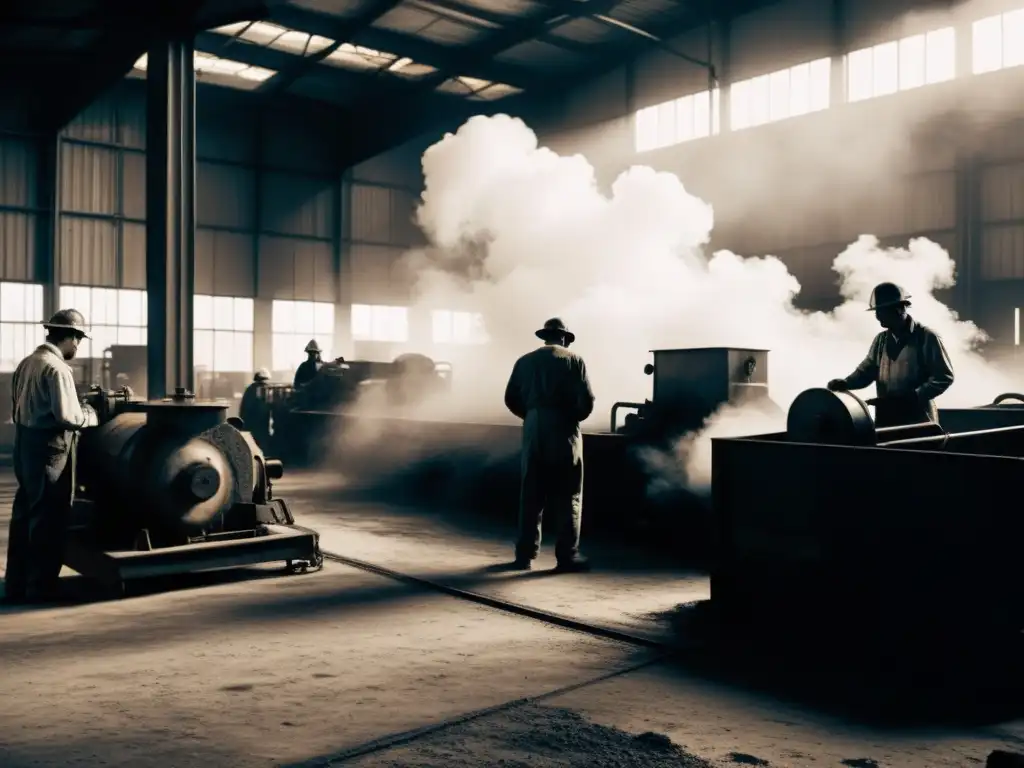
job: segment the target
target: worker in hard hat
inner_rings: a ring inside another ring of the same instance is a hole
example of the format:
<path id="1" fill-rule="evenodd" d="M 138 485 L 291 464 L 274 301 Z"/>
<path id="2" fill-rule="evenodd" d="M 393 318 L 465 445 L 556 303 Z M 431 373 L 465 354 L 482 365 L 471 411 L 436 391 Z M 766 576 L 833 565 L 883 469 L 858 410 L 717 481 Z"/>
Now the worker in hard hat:
<path id="1" fill-rule="evenodd" d="M 314 339 L 309 341 L 305 348 L 307 359 L 299 365 L 296 371 L 293 384 L 296 389 L 309 383 L 317 374 L 320 370 L 323 364 L 322 359 L 322 350 L 316 340 Z"/>
<path id="2" fill-rule="evenodd" d="M 89 406 L 81 404 L 68 361 L 75 357 L 82 339 L 88 338 L 85 318 L 76 309 L 65 309 L 57 312 L 44 325 L 47 331 L 45 342 L 18 364 L 12 379 L 13 420 L 15 424 L 14 469 L 18 485 L 14 500 L 10 525 L 4 595 L 9 602 L 44 601 L 58 597 L 59 574 L 63 564 L 64 541 L 74 494 L 77 439 L 80 429 L 98 425 L 97 413 Z"/>
<path id="3" fill-rule="evenodd" d="M 265 368 L 260 368 L 254 375 L 252 383 L 248 386 L 243 394 L 239 407 L 239 416 L 260 447 L 265 450 L 269 447 L 270 430 L 270 410 L 266 395 L 266 386 L 271 377 L 269 371 Z"/>
<path id="4" fill-rule="evenodd" d="M 828 388 L 834 391 L 857 390 L 876 383 L 877 397 L 867 402 L 875 406 L 876 426 L 883 427 L 919 423 L 930 421 L 938 423 L 937 408 L 934 401 L 954 383 L 954 373 L 948 353 L 938 335 L 912 318 L 908 313 L 912 298 L 899 286 L 886 282 L 876 286 L 871 295 L 869 307 L 884 330 L 875 337 L 865 358 L 853 373 L 845 378 L 829 381 Z"/>
<path id="5" fill-rule="evenodd" d="M 588 563 L 579 553 L 583 481 L 583 441 L 580 425 L 593 411 L 594 399 L 583 358 L 568 349 L 576 337 L 559 318 L 552 318 L 535 335 L 544 341 L 543 346 L 520 357 L 515 364 L 505 392 L 505 405 L 512 413 L 523 420 L 519 528 L 514 568 L 527 570 L 538 555 L 541 542 L 543 512 L 553 517 L 557 532 L 555 554 L 560 571 L 587 571 Z"/>

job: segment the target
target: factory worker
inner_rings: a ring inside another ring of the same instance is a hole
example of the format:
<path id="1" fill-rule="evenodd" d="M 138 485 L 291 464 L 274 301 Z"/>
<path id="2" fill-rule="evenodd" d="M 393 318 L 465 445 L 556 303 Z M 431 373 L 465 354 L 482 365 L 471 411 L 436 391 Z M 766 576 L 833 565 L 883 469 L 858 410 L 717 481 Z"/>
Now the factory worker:
<path id="1" fill-rule="evenodd" d="M 320 370 L 323 364 L 321 356 L 322 351 L 315 339 L 309 341 L 305 348 L 307 355 L 307 359 L 301 363 L 296 371 L 293 384 L 296 389 L 307 384 L 314 378 Z"/>
<path id="2" fill-rule="evenodd" d="M 266 386 L 271 377 L 269 372 L 266 368 L 262 368 L 254 374 L 253 382 L 246 389 L 241 400 L 239 408 L 239 416 L 260 447 L 266 449 L 269 441 L 269 408 L 266 399 Z"/>
<path id="3" fill-rule="evenodd" d="M 880 283 L 872 292 L 869 305 L 884 330 L 874 338 L 867 355 L 854 372 L 845 378 L 829 381 L 828 388 L 834 391 L 858 390 L 876 383 L 877 397 L 867 402 L 875 406 L 876 426 L 884 427 L 932 421 L 938 423 L 937 409 L 934 399 L 946 391 L 955 381 L 952 365 L 942 341 L 933 331 L 914 320 L 907 312 L 911 297 L 894 283 Z"/>
<path id="4" fill-rule="evenodd" d="M 579 555 L 583 481 L 583 445 L 580 425 L 593 411 L 594 399 L 583 358 L 567 349 L 576 338 L 560 319 L 553 318 L 535 333 L 546 344 L 516 360 L 505 394 L 505 405 L 512 413 L 523 420 L 519 530 L 514 568 L 528 570 L 540 551 L 542 513 L 546 511 L 553 518 L 557 529 L 556 556 L 560 570 L 575 571 L 587 570 L 588 562 Z"/>
<path id="5" fill-rule="evenodd" d="M 45 342 L 19 364 L 12 378 L 13 420 L 16 426 L 14 465 L 18 487 L 14 501 L 10 526 L 5 584 L 7 599 L 11 602 L 48 600 L 57 597 L 60 571 L 63 563 L 64 540 L 74 494 L 76 449 L 79 430 L 98 425 L 97 415 L 91 407 L 80 403 L 72 371 L 67 362 L 75 357 L 81 340 L 87 337 L 84 315 L 73 309 L 63 309 L 42 325 L 48 330 Z"/>

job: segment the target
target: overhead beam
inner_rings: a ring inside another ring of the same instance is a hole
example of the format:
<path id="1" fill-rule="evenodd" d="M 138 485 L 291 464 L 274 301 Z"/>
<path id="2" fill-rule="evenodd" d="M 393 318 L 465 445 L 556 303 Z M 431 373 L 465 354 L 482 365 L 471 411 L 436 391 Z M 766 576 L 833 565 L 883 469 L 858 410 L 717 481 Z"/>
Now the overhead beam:
<path id="1" fill-rule="evenodd" d="M 496 13 L 462 3 L 457 0 L 408 0 L 409 4 L 452 21 L 485 29 L 498 29 L 516 22 L 520 17 L 508 14 Z M 568 51 L 590 56 L 594 54 L 594 47 L 589 44 L 545 33 L 537 39 Z"/>
<path id="2" fill-rule="evenodd" d="M 620 0 L 548 0 L 546 13 L 532 16 L 510 25 L 478 44 L 466 47 L 453 54 L 447 67 L 416 81 L 403 105 L 403 113 L 395 117 L 393 108 L 379 106 L 379 102 L 369 91 L 352 106 L 353 111 L 363 116 L 356 136 L 352 137 L 352 147 L 359 147 L 359 151 L 373 156 L 400 142 L 395 138 L 412 121 L 407 115 L 416 114 L 423 101 L 434 94 L 436 88 L 453 77 L 468 75 L 465 69 L 492 59 L 504 52 L 544 34 L 551 27 L 563 23 L 568 19 L 606 13 Z M 471 101 L 472 113 L 493 108 L 489 104 Z M 503 100 L 493 107 L 501 111 Z"/>
<path id="3" fill-rule="evenodd" d="M 346 37 L 342 19 L 326 14 L 290 6 L 274 7 L 270 20 L 288 28 L 397 55 L 434 68 L 443 69 L 451 66 L 454 55 L 451 49 L 424 39 L 371 26 Z M 526 68 L 493 62 L 483 61 L 473 66 L 471 71 L 466 71 L 461 74 L 491 81 L 504 82 L 524 89 L 537 81 L 536 75 Z"/>
<path id="4" fill-rule="evenodd" d="M 777 4 L 780 0 L 732 0 L 726 3 L 717 3 L 711 0 L 682 4 L 683 11 L 672 20 L 657 29 L 657 35 L 660 40 L 669 42 L 674 38 L 712 22 L 724 22 L 766 6 Z M 622 66 L 632 63 L 642 54 L 659 46 L 658 42 L 636 35 L 632 40 L 618 47 L 618 55 L 604 58 L 595 65 L 579 73 L 561 79 L 554 85 L 562 92 L 576 88 L 598 79 Z M 613 13 L 605 13 L 614 17 Z"/>
<path id="5" fill-rule="evenodd" d="M 354 35 L 373 24 L 376 20 L 403 2 L 405 0 L 376 0 L 362 12 L 353 17 L 342 19 L 338 31 L 344 33 L 333 37 L 334 41 L 331 45 L 315 53 L 301 58 L 287 69 L 282 71 L 258 90 L 270 97 L 284 92 L 315 66 L 336 51 Z M 271 18 L 275 18 L 272 12 Z"/>

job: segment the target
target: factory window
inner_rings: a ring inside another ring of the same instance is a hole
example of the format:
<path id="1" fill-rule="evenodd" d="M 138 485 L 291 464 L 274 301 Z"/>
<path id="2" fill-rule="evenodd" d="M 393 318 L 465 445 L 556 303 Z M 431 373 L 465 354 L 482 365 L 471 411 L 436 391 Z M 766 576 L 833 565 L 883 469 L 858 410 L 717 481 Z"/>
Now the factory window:
<path id="1" fill-rule="evenodd" d="M 482 314 L 463 311 L 435 310 L 432 313 L 432 334 L 433 342 L 437 344 L 480 344 L 486 342 L 486 337 Z"/>
<path id="2" fill-rule="evenodd" d="M 194 338 L 194 363 L 196 367 L 213 373 L 253 372 L 254 316 L 254 300 L 249 298 L 196 295 L 194 299 L 193 316 Z"/>
<path id="3" fill-rule="evenodd" d="M 304 348 L 311 339 L 315 339 L 321 348 L 323 359 L 329 360 L 333 344 L 335 317 L 335 308 L 333 303 L 304 301 L 274 300 L 272 306 L 272 353 L 273 367 L 275 371 L 290 371 L 296 369 L 305 358 Z"/>
<path id="4" fill-rule="evenodd" d="M 730 87 L 731 129 L 738 130 L 828 109 L 830 97 L 831 59 L 825 58 L 735 83 Z"/>
<path id="5" fill-rule="evenodd" d="M 973 25 L 972 56 L 972 70 L 975 75 L 1017 66 L 1024 64 L 1024 10 L 1018 10 L 978 20 Z"/>
<path id="6" fill-rule="evenodd" d="M 930 84 L 952 80 L 955 76 L 956 56 L 955 30 L 952 26 L 942 29 L 851 52 L 846 59 L 848 101 L 855 102 L 908 90 Z"/>
<path id="7" fill-rule="evenodd" d="M 708 137 L 711 133 L 718 134 L 720 130 L 720 92 L 717 88 L 712 92 L 706 91 L 690 95 L 639 110 L 634 114 L 635 151 L 643 152 L 661 148 L 696 139 Z"/>
<path id="8" fill-rule="evenodd" d="M 351 308 L 351 331 L 353 339 L 357 341 L 367 341 L 400 343 L 408 341 L 408 311 L 406 307 L 354 304 Z"/>
<path id="9" fill-rule="evenodd" d="M 115 345 L 143 346 L 147 344 L 147 307 L 146 292 L 141 290 L 117 289 L 80 286 L 60 286 L 60 304 L 62 308 L 74 308 L 83 313 L 90 328 L 91 339 L 81 341 L 78 354 L 79 358 L 102 358 L 106 349 Z"/>
<path id="10" fill-rule="evenodd" d="M 44 334 L 40 324 L 43 320 L 43 286 L 38 284 L 7 282 L 0 282 L 0 371 L 9 372 L 15 369 L 20 361 L 39 345 L 44 340 Z"/>

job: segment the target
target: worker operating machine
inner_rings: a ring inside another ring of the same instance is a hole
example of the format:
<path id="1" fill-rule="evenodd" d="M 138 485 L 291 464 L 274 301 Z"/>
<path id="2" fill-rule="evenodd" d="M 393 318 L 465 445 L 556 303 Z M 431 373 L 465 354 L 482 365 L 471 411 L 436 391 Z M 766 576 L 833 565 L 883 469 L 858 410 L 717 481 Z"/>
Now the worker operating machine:
<path id="1" fill-rule="evenodd" d="M 227 402 L 197 400 L 193 394 L 179 388 L 173 396 L 157 401 L 136 401 L 128 388 L 109 392 L 95 387 L 85 397 L 99 415 L 100 426 L 83 432 L 79 462 L 76 493 L 64 564 L 120 593 L 127 583 L 143 578 L 280 561 L 293 570 L 318 569 L 322 564 L 317 532 L 297 525 L 286 501 L 273 495 L 273 481 L 283 476 L 283 463 L 266 457 L 239 420 L 227 418 Z"/>

